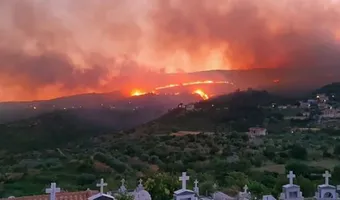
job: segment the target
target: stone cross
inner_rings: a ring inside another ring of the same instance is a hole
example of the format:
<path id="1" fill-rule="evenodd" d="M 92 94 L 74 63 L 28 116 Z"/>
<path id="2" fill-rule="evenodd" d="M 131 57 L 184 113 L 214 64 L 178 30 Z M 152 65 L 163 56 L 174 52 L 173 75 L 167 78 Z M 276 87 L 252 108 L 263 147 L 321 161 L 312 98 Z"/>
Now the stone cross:
<path id="1" fill-rule="evenodd" d="M 329 171 L 325 171 L 325 175 L 324 173 L 323 176 L 325 179 L 325 185 L 329 185 L 329 178 L 331 178 L 331 173 L 330 175 Z"/>
<path id="2" fill-rule="evenodd" d="M 51 187 L 50 188 L 46 188 L 46 191 L 45 192 L 49 194 L 50 194 L 50 200 L 56 200 L 56 193 L 60 192 L 60 188 L 58 188 L 56 187 L 56 183 L 51 183 Z"/>
<path id="3" fill-rule="evenodd" d="M 139 185 L 142 185 L 143 180 L 141 179 L 139 179 Z"/>
<path id="4" fill-rule="evenodd" d="M 247 193 L 248 187 L 246 184 L 243 188 L 244 189 L 244 193 Z"/>
<path id="5" fill-rule="evenodd" d="M 119 189 L 120 194 L 121 193 L 125 193 L 127 189 L 126 188 L 124 182 L 125 184 L 125 179 L 122 179 L 121 182 L 122 184 L 120 188 Z"/>
<path id="6" fill-rule="evenodd" d="M 182 177 L 179 177 L 179 180 L 182 181 L 182 189 L 185 190 L 186 190 L 186 183 L 189 179 L 191 177 L 187 176 L 186 177 L 186 172 L 183 172 L 182 175 Z"/>
<path id="7" fill-rule="evenodd" d="M 198 183 L 199 183 L 197 179 L 194 181 L 195 187 L 196 189 L 198 187 Z"/>
<path id="8" fill-rule="evenodd" d="M 101 178 L 100 183 L 96 184 L 97 187 L 100 187 L 100 193 L 103 194 L 104 187 L 108 186 L 107 185 L 107 183 L 105 183 L 103 178 Z"/>
<path id="9" fill-rule="evenodd" d="M 194 191 L 198 196 L 199 194 L 199 190 L 198 183 L 199 183 L 197 179 L 194 181 Z"/>
<path id="10" fill-rule="evenodd" d="M 289 175 L 288 173 L 287 177 L 289 180 L 289 184 L 292 185 L 293 184 L 293 180 L 296 176 L 295 175 L 292 171 L 289 171 Z"/>

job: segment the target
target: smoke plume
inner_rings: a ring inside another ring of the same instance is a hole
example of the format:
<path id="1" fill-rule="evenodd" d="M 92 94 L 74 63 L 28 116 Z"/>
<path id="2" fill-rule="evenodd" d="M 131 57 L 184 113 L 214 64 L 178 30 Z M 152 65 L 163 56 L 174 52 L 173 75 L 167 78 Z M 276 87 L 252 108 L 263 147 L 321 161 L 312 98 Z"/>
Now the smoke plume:
<path id="1" fill-rule="evenodd" d="M 0 0 L 0 100 L 44 99 L 62 95 L 93 91 L 108 91 L 122 87 L 131 87 L 135 84 L 152 85 L 161 80 L 161 74 L 172 72 L 188 72 L 215 69 L 241 69 L 282 67 L 313 68 L 336 67 L 340 64 L 340 2 L 336 0 L 215 0 L 100 0 L 96 1 L 90 0 Z"/>

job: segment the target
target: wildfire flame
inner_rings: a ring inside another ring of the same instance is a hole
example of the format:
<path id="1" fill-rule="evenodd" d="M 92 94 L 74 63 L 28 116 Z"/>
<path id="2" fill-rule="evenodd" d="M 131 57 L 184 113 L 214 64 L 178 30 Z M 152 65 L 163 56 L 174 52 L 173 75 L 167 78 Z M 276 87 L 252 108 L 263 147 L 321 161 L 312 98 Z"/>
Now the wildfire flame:
<path id="1" fill-rule="evenodd" d="M 147 94 L 147 93 L 137 89 L 136 89 L 131 92 L 131 96 L 139 96 Z"/>
<path id="2" fill-rule="evenodd" d="M 150 93 L 157 94 L 157 91 L 160 90 L 178 87 L 183 86 L 203 85 L 210 84 L 227 84 L 234 85 L 233 83 L 226 81 L 217 81 L 207 80 L 203 81 L 200 81 L 188 82 L 177 84 L 171 84 L 163 86 L 157 87 Z M 196 90 L 192 92 L 192 94 L 196 94 L 202 97 L 202 99 L 206 100 L 209 99 L 209 95 L 204 92 L 203 90 L 199 89 Z M 139 96 L 147 94 L 147 92 L 145 92 L 139 89 L 135 89 L 131 92 L 131 96 Z M 180 93 L 175 93 L 175 95 L 178 95 Z"/>
<path id="3" fill-rule="evenodd" d="M 207 95 L 204 91 L 200 90 L 202 89 L 198 89 L 194 91 L 193 94 L 197 94 L 201 96 L 202 98 L 202 99 L 206 100 L 209 99 L 208 93 Z"/>
<path id="4" fill-rule="evenodd" d="M 211 84 L 229 84 L 233 85 L 233 83 L 226 81 L 218 81 L 206 80 L 204 81 L 187 82 L 186 83 L 178 84 L 170 84 L 168 85 L 155 88 L 155 90 L 159 90 L 164 89 L 177 87 L 182 86 L 196 85 Z"/>

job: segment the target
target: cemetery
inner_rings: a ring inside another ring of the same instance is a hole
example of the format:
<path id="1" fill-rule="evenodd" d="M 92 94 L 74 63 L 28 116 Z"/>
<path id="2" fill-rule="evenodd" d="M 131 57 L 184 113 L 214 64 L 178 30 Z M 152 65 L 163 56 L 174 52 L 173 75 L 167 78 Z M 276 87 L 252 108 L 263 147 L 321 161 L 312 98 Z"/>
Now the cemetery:
<path id="1" fill-rule="evenodd" d="M 117 200 L 121 199 L 144 200 L 152 200 L 152 194 L 145 190 L 141 179 L 137 182 L 139 182 L 136 188 L 132 190 L 128 190 L 125 185 L 125 180 L 121 179 L 121 186 L 115 191 L 110 191 L 104 192 L 104 188 L 109 185 L 102 178 L 96 185 L 99 189 L 99 191 L 94 191 L 89 189 L 85 191 L 75 192 L 67 192 L 58 187 L 56 183 L 51 183 L 49 187 L 45 190 L 45 194 L 41 195 L 17 197 L 11 196 L 7 198 L 0 199 L 1 200 Z M 287 176 L 289 182 L 282 186 L 282 192 L 277 198 L 270 194 L 263 195 L 262 200 L 302 200 L 306 199 L 323 200 L 334 200 L 339 198 L 337 187 L 330 184 L 329 179 L 331 178 L 331 174 L 327 171 L 323 174 L 324 179 L 324 183 L 315 188 L 316 192 L 314 197 L 304 197 L 299 185 L 294 184 L 294 179 L 296 176 L 291 170 Z M 192 181 L 185 171 L 179 178 L 182 186 L 173 192 L 173 200 L 244 200 L 257 199 L 257 197 L 253 196 L 247 185 L 243 186 L 243 191 L 239 191 L 236 196 L 230 196 L 218 190 L 218 186 L 214 183 L 214 192 L 211 194 L 204 194 L 200 193 L 199 180 L 193 180 L 194 186 L 192 190 L 187 187 L 188 181 Z M 128 198 L 121 198 L 126 197 Z"/>

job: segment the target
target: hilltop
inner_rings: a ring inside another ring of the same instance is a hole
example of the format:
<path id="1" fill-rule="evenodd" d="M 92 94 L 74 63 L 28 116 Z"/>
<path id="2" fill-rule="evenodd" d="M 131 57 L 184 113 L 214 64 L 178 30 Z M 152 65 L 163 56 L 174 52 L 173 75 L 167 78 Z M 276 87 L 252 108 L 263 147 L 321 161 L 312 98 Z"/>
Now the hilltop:
<path id="1" fill-rule="evenodd" d="M 332 98 L 332 100 L 339 101 L 340 101 L 340 82 L 336 82 L 324 86 L 320 88 L 313 92 L 313 95 L 321 94 L 325 94 Z"/>
<path id="2" fill-rule="evenodd" d="M 249 127 L 263 126 L 266 118 L 274 114 L 266 112 L 261 107 L 270 106 L 274 103 L 277 104 L 293 104 L 298 101 L 295 99 L 291 99 L 271 94 L 265 91 L 259 91 L 250 89 L 246 91 L 237 91 L 233 93 L 216 97 L 205 101 L 201 101 L 192 105 L 193 109 L 189 110 L 184 107 L 178 107 L 170 111 L 158 119 L 141 126 L 132 131 L 137 134 L 149 133 L 150 134 L 156 133 L 160 135 L 178 131 L 201 131 L 212 132 L 222 128 L 227 128 L 243 132 L 247 131 Z"/>

